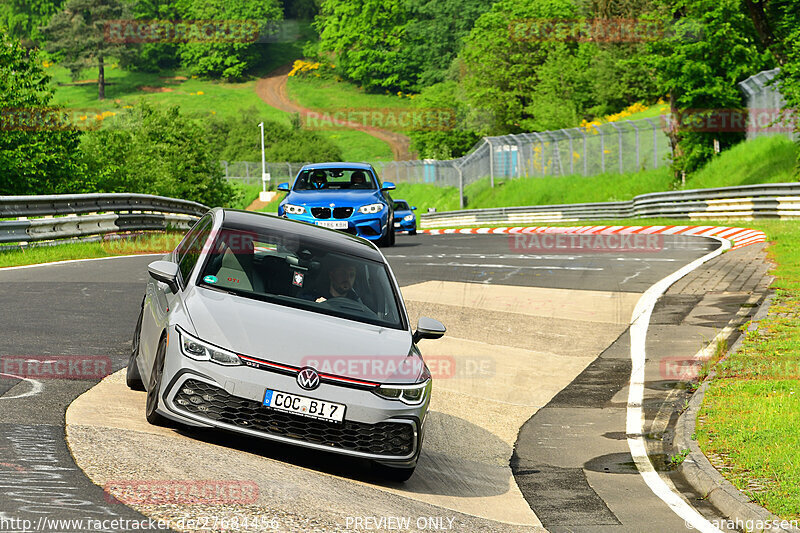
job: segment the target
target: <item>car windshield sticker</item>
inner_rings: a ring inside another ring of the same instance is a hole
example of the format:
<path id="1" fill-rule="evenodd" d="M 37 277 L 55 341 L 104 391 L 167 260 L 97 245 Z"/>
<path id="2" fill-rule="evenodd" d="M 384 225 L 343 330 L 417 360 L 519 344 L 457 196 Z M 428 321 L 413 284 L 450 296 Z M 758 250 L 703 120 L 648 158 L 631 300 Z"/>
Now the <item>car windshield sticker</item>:
<path id="1" fill-rule="evenodd" d="M 304 273 L 295 271 L 293 274 L 293 278 L 292 283 L 296 286 L 301 287 L 303 286 L 304 278 Z"/>
<path id="2" fill-rule="evenodd" d="M 208 275 L 203 278 L 203 281 L 210 284 L 215 284 L 217 281 L 217 277 L 216 277 L 212 275 Z"/>

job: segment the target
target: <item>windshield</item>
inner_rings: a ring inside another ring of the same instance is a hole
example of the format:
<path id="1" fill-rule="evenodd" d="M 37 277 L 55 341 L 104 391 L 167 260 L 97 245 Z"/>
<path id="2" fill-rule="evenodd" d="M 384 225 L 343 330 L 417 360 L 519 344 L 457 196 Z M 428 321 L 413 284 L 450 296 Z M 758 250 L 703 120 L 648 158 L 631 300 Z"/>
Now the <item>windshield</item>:
<path id="1" fill-rule="evenodd" d="M 294 190 L 347 189 L 376 189 L 377 185 L 372 173 L 366 170 L 356 169 L 317 169 L 305 170 L 300 173 L 297 178 L 294 185 Z"/>
<path id="2" fill-rule="evenodd" d="M 382 263 L 347 254 L 332 248 L 323 241 L 305 239 L 292 234 L 259 233 L 223 227 L 213 240 L 208 257 L 197 282 L 199 286 L 230 292 L 240 296 L 358 321 L 398 329 L 404 329 L 398 300 L 386 266 Z"/>
<path id="3" fill-rule="evenodd" d="M 395 201 L 394 204 L 394 209 L 395 211 L 399 211 L 410 210 L 409 206 L 408 205 L 405 201 Z"/>

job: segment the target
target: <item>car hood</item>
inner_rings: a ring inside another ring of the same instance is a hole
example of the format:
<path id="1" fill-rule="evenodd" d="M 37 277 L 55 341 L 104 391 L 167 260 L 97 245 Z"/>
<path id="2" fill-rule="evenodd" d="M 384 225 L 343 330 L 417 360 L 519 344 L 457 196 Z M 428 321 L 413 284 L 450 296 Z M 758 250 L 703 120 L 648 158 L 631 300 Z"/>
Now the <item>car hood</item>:
<path id="1" fill-rule="evenodd" d="M 184 299 L 186 309 L 195 328 L 195 335 L 200 339 L 242 355 L 298 367 L 317 366 L 308 361 L 328 362 L 386 358 L 396 362 L 407 357 L 412 345 L 410 332 L 372 325 L 251 299 L 200 287 L 192 287 Z M 371 379 L 384 382 L 401 381 L 408 382 L 408 379 L 390 378 L 384 375 L 384 379 Z M 369 380 L 369 376 L 355 376 L 348 372 L 330 372 Z"/>
<path id="2" fill-rule="evenodd" d="M 332 203 L 337 207 L 357 207 L 379 201 L 379 191 L 366 189 L 364 190 L 345 190 L 313 191 L 294 191 L 286 198 L 286 202 L 296 205 L 316 206 L 327 207 Z"/>
<path id="3" fill-rule="evenodd" d="M 409 210 L 395 210 L 394 213 L 394 217 L 397 218 L 402 218 L 410 214 L 413 214 L 413 211 Z"/>

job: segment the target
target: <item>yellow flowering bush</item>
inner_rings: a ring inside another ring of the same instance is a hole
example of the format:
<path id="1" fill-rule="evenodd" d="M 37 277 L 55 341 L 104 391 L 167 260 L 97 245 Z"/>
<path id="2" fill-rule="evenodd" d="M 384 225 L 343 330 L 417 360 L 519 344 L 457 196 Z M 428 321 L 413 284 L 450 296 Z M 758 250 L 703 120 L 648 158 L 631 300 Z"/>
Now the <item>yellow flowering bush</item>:
<path id="1" fill-rule="evenodd" d="M 313 74 L 316 77 L 320 77 L 320 71 L 324 72 L 326 68 L 335 69 L 335 65 L 309 61 L 299 59 L 294 61 L 292 70 L 287 75 L 291 77 L 299 75 Z"/>

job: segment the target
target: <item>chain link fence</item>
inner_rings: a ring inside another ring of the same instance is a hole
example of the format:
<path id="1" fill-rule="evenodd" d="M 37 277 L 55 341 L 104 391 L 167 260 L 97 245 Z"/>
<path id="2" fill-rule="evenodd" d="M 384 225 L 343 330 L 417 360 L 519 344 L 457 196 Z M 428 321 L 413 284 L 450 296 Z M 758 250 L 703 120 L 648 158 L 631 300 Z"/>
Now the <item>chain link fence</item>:
<path id="1" fill-rule="evenodd" d="M 743 81 L 738 84 L 747 99 L 748 117 L 747 140 L 760 136 L 785 135 L 794 140 L 800 138 L 795 128 L 784 122 L 775 122 L 783 118 L 782 108 L 787 104 L 779 89 L 779 84 L 775 82 L 775 78 L 781 70 L 777 68 L 770 70 L 763 71 Z"/>
<path id="2" fill-rule="evenodd" d="M 230 162 L 226 161 L 221 161 L 221 165 L 223 169 L 224 175 L 227 180 L 250 184 L 262 184 L 262 167 L 261 162 L 235 161 Z M 292 182 L 300 170 L 306 163 L 266 163 L 266 173 L 270 174 L 270 179 L 267 183 L 267 190 L 275 190 L 278 184 L 282 182 Z"/>

